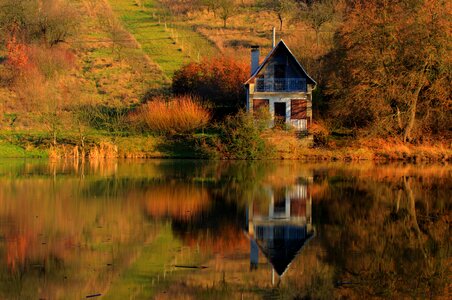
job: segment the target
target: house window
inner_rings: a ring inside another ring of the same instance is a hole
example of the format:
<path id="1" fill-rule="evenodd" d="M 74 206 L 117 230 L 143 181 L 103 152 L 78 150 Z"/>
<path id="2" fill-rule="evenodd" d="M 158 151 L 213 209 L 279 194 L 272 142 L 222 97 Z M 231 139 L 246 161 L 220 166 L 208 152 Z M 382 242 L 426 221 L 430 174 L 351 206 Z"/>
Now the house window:
<path id="1" fill-rule="evenodd" d="M 307 100 L 301 99 L 292 99 L 291 102 L 291 119 L 296 120 L 306 119 L 307 117 Z"/>
<path id="2" fill-rule="evenodd" d="M 261 110 L 262 111 L 268 111 L 269 109 L 269 100 L 267 99 L 254 99 L 253 102 L 253 112 L 256 113 Z"/>
<path id="3" fill-rule="evenodd" d="M 274 78 L 285 78 L 286 76 L 286 65 L 284 64 L 275 64 L 274 67 Z"/>
<path id="4" fill-rule="evenodd" d="M 274 65 L 274 83 L 273 90 L 276 91 L 284 91 L 287 89 L 286 74 L 286 65 L 282 64 L 278 64 Z"/>

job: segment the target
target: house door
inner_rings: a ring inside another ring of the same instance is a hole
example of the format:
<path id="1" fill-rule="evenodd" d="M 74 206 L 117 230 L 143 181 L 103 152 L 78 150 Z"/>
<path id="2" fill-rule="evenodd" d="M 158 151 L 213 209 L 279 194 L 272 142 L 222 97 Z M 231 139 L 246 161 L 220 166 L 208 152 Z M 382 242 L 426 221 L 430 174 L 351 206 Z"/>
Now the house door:
<path id="1" fill-rule="evenodd" d="M 284 102 L 278 102 L 274 103 L 274 113 L 275 127 L 282 128 L 283 128 L 284 125 L 286 120 L 286 103 Z"/>

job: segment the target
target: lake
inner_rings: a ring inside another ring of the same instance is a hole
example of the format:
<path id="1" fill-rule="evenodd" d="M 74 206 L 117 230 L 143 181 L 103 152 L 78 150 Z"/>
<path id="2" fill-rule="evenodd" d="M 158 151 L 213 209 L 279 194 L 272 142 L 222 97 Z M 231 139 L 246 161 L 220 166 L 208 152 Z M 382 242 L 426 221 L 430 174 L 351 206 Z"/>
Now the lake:
<path id="1" fill-rule="evenodd" d="M 36 160 L 0 160 L 0 299 L 318 299 L 413 298 L 446 299 L 451 293 L 451 222 L 452 167 L 448 165 L 428 165 L 355 163 L 351 164 L 334 163 L 310 164 L 291 161 L 217 161 L 165 160 L 73 162 L 52 162 Z"/>

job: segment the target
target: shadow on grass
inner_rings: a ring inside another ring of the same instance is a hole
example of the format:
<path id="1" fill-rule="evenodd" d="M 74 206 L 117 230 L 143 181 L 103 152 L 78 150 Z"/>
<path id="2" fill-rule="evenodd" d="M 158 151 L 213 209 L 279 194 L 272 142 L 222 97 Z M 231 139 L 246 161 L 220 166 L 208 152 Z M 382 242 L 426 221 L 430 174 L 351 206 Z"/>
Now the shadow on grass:
<path id="1" fill-rule="evenodd" d="M 202 150 L 199 139 L 192 136 L 177 135 L 175 136 L 167 137 L 164 141 L 156 146 L 156 150 L 164 155 L 164 156 L 174 158 L 200 159 L 205 159 L 209 158 L 209 154 Z"/>

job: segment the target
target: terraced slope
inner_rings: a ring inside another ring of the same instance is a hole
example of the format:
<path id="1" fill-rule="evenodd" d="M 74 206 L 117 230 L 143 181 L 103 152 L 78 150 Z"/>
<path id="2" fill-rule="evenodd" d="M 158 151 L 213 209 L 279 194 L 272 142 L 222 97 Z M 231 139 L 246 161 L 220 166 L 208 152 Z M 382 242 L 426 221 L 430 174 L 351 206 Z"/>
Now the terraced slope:
<path id="1" fill-rule="evenodd" d="M 170 78 L 181 65 L 191 60 L 196 60 L 203 56 L 208 56 L 215 52 L 215 46 L 200 34 L 191 29 L 190 27 L 179 24 L 175 25 L 168 21 L 169 18 L 164 10 L 157 1 L 152 0 L 144 1 L 144 5 L 140 6 L 131 0 L 108 0 L 113 10 L 122 21 L 124 26 L 134 37 L 148 56 L 159 65 L 165 74 Z"/>

